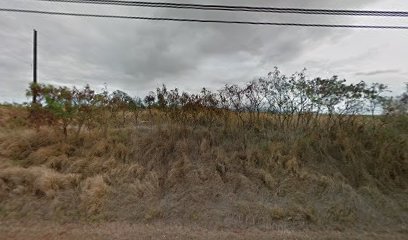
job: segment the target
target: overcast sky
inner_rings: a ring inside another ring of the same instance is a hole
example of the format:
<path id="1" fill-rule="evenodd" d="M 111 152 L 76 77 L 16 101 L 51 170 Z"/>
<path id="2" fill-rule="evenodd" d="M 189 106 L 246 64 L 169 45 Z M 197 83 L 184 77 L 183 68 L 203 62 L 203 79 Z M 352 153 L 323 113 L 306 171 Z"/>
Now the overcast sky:
<path id="1" fill-rule="evenodd" d="M 0 12 L 0 102 L 26 101 L 25 90 L 32 79 L 32 29 L 38 29 L 38 78 L 41 83 L 82 86 L 88 83 L 98 91 L 106 84 L 110 90 L 120 89 L 134 95 L 143 95 L 164 83 L 171 88 L 176 87 L 188 91 L 195 91 L 202 87 L 217 89 L 228 83 L 243 83 L 260 76 L 264 76 L 276 66 L 287 74 L 307 68 L 309 77 L 338 75 L 350 81 L 380 82 L 389 85 L 394 94 L 399 94 L 403 90 L 404 82 L 408 82 L 408 30 L 398 30 L 327 29 L 259 26 L 160 22 L 52 16 Z M 220 12 L 156 9 L 38 2 L 34 0 L 1 0 L 0 8 L 18 8 L 53 11 L 163 17 L 186 17 L 210 19 L 314 23 L 355 24 L 389 24 L 408 25 L 408 19 L 392 18 L 312 16 Z M 250 1 L 232 0 L 212 1 L 208 0 L 180 1 L 173 2 L 282 7 L 293 7 L 408 11 L 408 1 L 394 0 L 346 0 L 338 1 L 316 0 L 256 0 Z"/>

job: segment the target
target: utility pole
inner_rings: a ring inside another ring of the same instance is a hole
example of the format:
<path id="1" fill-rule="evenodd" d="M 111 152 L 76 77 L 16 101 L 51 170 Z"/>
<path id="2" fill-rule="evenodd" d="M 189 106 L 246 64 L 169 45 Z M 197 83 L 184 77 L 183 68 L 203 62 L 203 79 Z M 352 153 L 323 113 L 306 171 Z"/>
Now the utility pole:
<path id="1" fill-rule="evenodd" d="M 33 85 L 37 84 L 37 31 L 34 28 L 33 50 Z M 33 91 L 33 103 L 35 104 L 36 102 L 37 94 L 35 89 L 37 88 L 34 85 Z"/>

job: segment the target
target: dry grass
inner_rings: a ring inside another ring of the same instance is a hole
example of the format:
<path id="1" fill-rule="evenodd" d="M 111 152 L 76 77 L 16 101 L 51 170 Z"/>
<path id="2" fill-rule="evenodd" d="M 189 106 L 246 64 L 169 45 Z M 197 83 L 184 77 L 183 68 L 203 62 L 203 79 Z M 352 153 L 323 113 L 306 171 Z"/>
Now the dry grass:
<path id="1" fill-rule="evenodd" d="M 105 182 L 102 176 L 98 175 L 87 179 L 83 182 L 82 191 L 80 198 L 83 205 L 83 209 L 90 215 L 94 215 L 99 213 L 103 210 L 105 199 L 109 191 L 109 186 Z"/>
<path id="2" fill-rule="evenodd" d="M 48 198 L 53 198 L 57 192 L 61 190 L 75 188 L 79 182 L 79 174 L 62 174 L 54 171 L 54 170 L 43 167 L 33 167 L 29 168 L 13 167 L 7 167 L 9 168 L 0 169 L 0 179 L 2 179 L 2 184 L 1 188 L 3 189 L 2 196 L 9 192 L 13 195 L 31 194 L 41 196 L 45 196 Z"/>
<path id="3" fill-rule="evenodd" d="M 228 130 L 216 127 L 181 126 L 176 124 L 160 124 L 158 119 L 155 124 L 149 124 L 142 127 L 109 128 L 107 134 L 97 129 L 83 131 L 78 137 L 70 136 L 66 139 L 51 128 L 44 127 L 38 131 L 23 126 L 0 127 L 0 217 L 6 221 L 25 219 L 48 220 L 68 222 L 77 221 L 93 222 L 122 221 L 134 223 L 168 223 L 211 228 L 224 227 L 228 229 L 254 227 L 264 230 L 277 229 L 295 229 L 294 232 L 273 232 L 276 236 L 291 239 L 310 239 L 321 236 L 312 232 L 302 233 L 308 229 L 373 229 L 377 231 L 405 231 L 394 236 L 396 240 L 405 234 L 408 217 L 408 166 L 407 135 L 390 124 L 381 129 L 367 129 L 356 135 L 354 130 L 338 132 L 334 135 L 319 131 L 312 132 L 268 130 L 262 131 L 232 127 Z M 136 234 L 142 228 L 137 225 L 122 230 L 118 233 L 108 233 L 99 228 L 86 235 L 83 229 L 73 230 L 65 238 L 70 239 L 81 234 L 91 237 L 127 239 L 123 233 Z M 29 226 L 23 225 L 15 229 L 27 228 L 19 235 L 15 235 L 17 230 L 1 228 L 7 238 L 48 232 L 53 239 L 57 237 L 46 227 L 37 232 Z M 213 238 L 225 239 L 231 236 L 239 239 L 268 238 L 266 233 L 251 233 L 243 235 L 215 230 Z M 171 231 L 159 230 L 168 235 L 191 239 L 202 239 L 194 233 L 183 235 L 171 235 Z M 342 235 L 328 231 L 330 239 L 340 239 Z M 356 232 L 349 238 L 368 237 Z M 158 236 L 148 231 L 143 236 L 153 238 Z M 62 229 L 66 226 L 55 226 Z"/>

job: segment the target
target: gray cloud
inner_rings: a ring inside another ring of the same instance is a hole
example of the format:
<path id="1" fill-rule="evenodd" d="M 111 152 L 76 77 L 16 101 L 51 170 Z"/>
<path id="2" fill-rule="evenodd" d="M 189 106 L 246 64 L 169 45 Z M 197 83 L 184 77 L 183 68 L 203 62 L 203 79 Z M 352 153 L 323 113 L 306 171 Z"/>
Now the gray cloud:
<path id="1" fill-rule="evenodd" d="M 105 82 L 111 89 L 118 88 L 133 94 L 144 94 L 162 83 L 188 90 L 195 90 L 204 85 L 215 89 L 224 83 L 237 83 L 249 80 L 275 66 L 290 66 L 288 70 L 299 69 L 310 66 L 322 69 L 333 67 L 317 60 L 314 63 L 315 52 L 320 46 L 335 43 L 355 33 L 351 30 L 341 30 L 301 28 L 266 27 L 235 25 L 176 23 L 117 20 L 63 17 L 40 16 L 19 14 L 0 13 L 0 74 L 1 80 L 0 101 L 20 100 L 24 98 L 24 91 L 31 78 L 31 37 L 33 27 L 39 31 L 39 73 L 40 81 L 48 83 L 80 86 L 88 83 L 97 88 L 101 88 Z M 319 16 L 319 17 L 217 12 L 143 9 L 133 9 L 122 7 L 111 7 L 84 5 L 40 3 L 23 1 L 14 1 L 0 4 L 3 7 L 9 7 L 78 12 L 101 13 L 127 15 L 190 17 L 208 19 L 236 19 L 251 20 L 311 22 L 323 21 L 335 23 L 354 23 L 354 18 Z M 304 1 L 288 1 L 281 0 L 272 2 L 274 6 L 291 7 L 360 8 L 380 1 L 362 0 L 326 1 L 322 0 Z M 253 6 L 271 6 L 270 1 L 250 1 Z M 338 56 L 330 56 L 333 62 L 348 58 L 348 53 L 343 53 Z M 234 5 L 248 5 L 248 1 L 230 1 L 224 3 Z M 211 4 L 219 1 L 206 1 Z"/>
<path id="2" fill-rule="evenodd" d="M 400 70 L 396 69 L 390 69 L 386 70 L 377 70 L 366 72 L 358 72 L 354 75 L 359 76 L 371 76 L 384 74 L 395 73 L 400 73 Z"/>

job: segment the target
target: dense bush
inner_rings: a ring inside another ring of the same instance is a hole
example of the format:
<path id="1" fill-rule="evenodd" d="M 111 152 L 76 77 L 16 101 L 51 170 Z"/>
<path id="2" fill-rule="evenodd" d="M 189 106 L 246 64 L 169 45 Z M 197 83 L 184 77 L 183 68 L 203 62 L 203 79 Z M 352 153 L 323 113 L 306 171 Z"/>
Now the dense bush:
<path id="1" fill-rule="evenodd" d="M 226 127 L 233 124 L 230 120 L 230 115 L 235 115 L 239 126 L 249 128 L 269 127 L 283 129 L 313 128 L 317 127 L 329 130 L 335 126 L 355 126 L 359 116 L 371 114 L 374 118 L 380 110 L 387 114 L 406 114 L 408 110 L 407 92 L 396 98 L 388 98 L 382 95 L 387 90 L 387 86 L 376 83 L 368 86 L 364 81 L 354 84 L 350 84 L 336 76 L 327 79 L 321 78 L 308 79 L 303 71 L 287 77 L 276 68 L 265 77 L 249 82 L 245 86 L 227 85 L 215 92 L 204 88 L 197 94 L 181 92 L 176 88 L 171 90 L 167 89 L 165 85 L 148 94 L 144 99 L 131 97 L 127 93 L 118 90 L 111 93 L 104 91 L 98 94 L 88 86 L 82 89 L 62 87 L 38 84 L 31 86 L 27 94 L 37 93 L 37 101 L 31 105 L 31 112 L 32 122 L 38 126 L 44 124 L 60 126 L 66 136 L 68 127 L 76 125 L 77 136 L 84 125 L 89 128 L 98 127 L 106 132 L 107 125 L 112 124 L 117 127 L 124 127 L 127 118 L 132 117 L 135 124 L 138 124 L 141 110 L 145 108 L 149 109 L 150 122 L 157 121 L 152 111 L 159 111 L 161 120 L 169 121 L 186 124 L 211 126 L 220 125 Z"/>

